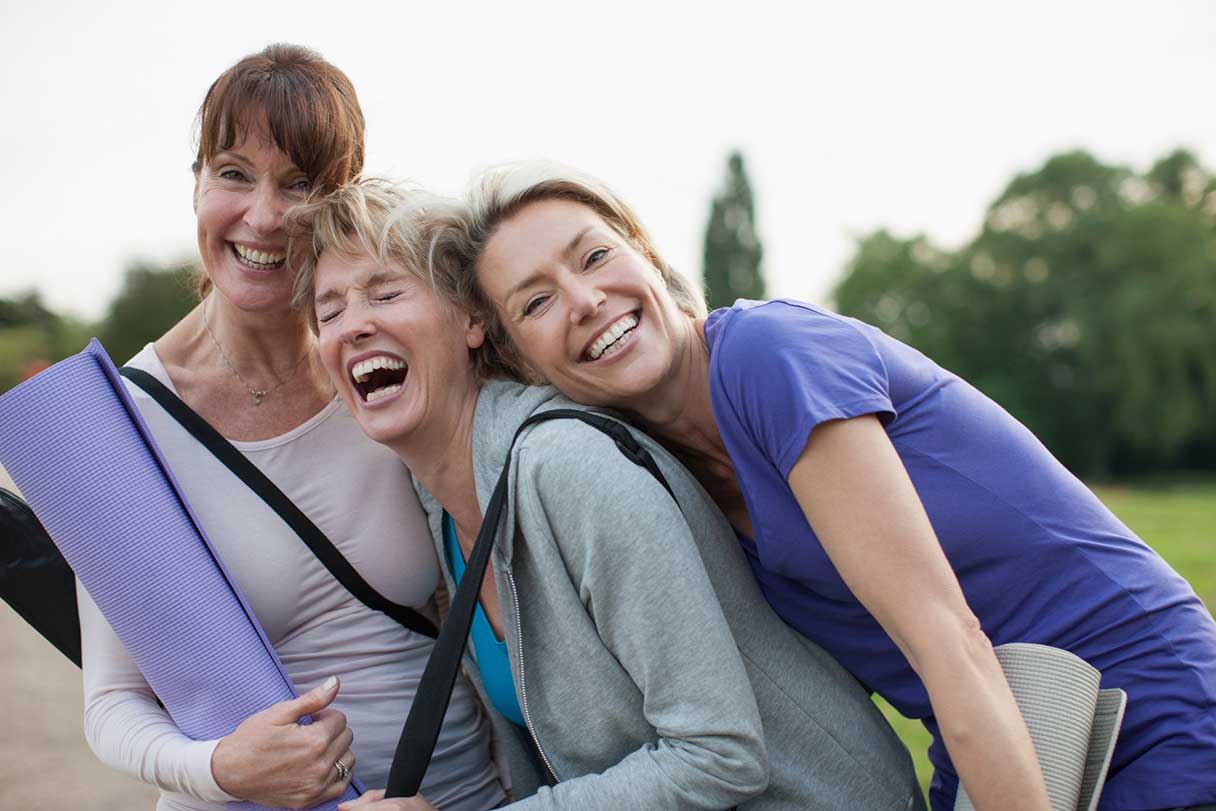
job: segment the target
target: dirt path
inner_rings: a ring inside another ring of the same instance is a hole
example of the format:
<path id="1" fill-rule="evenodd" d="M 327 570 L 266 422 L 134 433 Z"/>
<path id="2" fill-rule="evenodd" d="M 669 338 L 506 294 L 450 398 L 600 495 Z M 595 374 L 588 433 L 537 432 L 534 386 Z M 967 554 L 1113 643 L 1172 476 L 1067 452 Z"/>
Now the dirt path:
<path id="1" fill-rule="evenodd" d="M 82 730 L 82 700 L 80 671 L 0 601 L 0 722 L 5 730 L 0 737 L 0 808 L 4 811 L 39 811 L 48 809 L 87 809 L 91 811 L 149 811 L 155 807 L 157 791 L 101 765 L 86 744 Z"/>

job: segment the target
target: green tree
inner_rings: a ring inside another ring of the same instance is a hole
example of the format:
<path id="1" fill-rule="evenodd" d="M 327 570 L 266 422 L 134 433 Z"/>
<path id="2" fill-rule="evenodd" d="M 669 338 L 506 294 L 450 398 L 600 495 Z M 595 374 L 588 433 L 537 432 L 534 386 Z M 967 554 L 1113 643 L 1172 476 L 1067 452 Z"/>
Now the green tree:
<path id="1" fill-rule="evenodd" d="M 99 327 L 99 339 L 115 362 L 122 363 L 135 354 L 147 343 L 162 335 L 198 303 L 192 288 L 193 272 L 189 266 L 160 267 L 146 262 L 137 262 L 131 264 L 126 271 L 121 289 L 109 306 L 107 313 Z"/>
<path id="2" fill-rule="evenodd" d="M 763 248 L 756 230 L 753 192 L 745 170 L 742 154 L 735 152 L 728 157 L 726 178 L 721 191 L 714 196 L 704 242 L 703 269 L 704 288 L 710 308 L 731 306 L 737 298 L 760 299 L 765 297 L 765 284 L 761 267 Z"/>
<path id="3" fill-rule="evenodd" d="M 1024 422 L 1070 467 L 1089 476 L 1181 465 L 1188 460 L 1216 459 L 1216 352 L 1216 182 L 1189 152 L 1175 151 L 1143 174 L 1101 163 L 1084 151 L 1053 156 L 1037 171 L 1017 176 L 990 206 L 981 231 L 969 244 L 952 254 L 934 250 L 922 239 L 900 240 L 880 231 L 863 239 L 836 293 L 840 310 L 875 323 L 969 380 Z"/>

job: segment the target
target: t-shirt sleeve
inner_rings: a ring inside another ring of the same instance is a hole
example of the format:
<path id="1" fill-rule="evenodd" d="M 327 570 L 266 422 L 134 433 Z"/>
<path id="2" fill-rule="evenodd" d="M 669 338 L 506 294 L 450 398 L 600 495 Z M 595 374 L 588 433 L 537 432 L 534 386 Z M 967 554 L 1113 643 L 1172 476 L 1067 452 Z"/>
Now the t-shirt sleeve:
<path id="1" fill-rule="evenodd" d="M 792 303 L 773 301 L 748 309 L 737 309 L 728 313 L 713 351 L 714 408 L 723 429 L 741 432 L 774 464 L 785 478 L 801 454 L 812 431 L 820 423 L 875 413 L 885 425 L 897 416 L 890 397 L 886 366 L 876 348 L 857 325 L 839 316 Z"/>

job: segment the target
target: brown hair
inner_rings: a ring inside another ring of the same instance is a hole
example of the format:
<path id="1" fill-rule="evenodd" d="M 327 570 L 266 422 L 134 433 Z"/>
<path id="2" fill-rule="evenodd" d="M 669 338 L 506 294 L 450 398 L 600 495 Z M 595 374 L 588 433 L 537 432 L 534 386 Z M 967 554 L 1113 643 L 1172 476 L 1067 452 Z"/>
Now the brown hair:
<path id="1" fill-rule="evenodd" d="M 495 307 L 478 284 L 477 265 L 495 231 L 527 205 L 544 200 L 565 199 L 586 206 L 651 262 L 678 309 L 694 319 L 706 315 L 705 299 L 690 282 L 663 260 L 639 218 L 629 205 L 602 182 L 575 169 L 546 161 L 530 161 L 506 165 L 486 172 L 468 194 L 463 208 L 427 215 L 431 232 L 428 256 L 432 275 L 444 287 L 452 289 L 460 305 L 482 323 L 491 352 L 485 353 L 496 365 L 492 372 L 527 383 L 543 382 L 523 358 L 510 338 Z"/>
<path id="2" fill-rule="evenodd" d="M 272 44 L 256 54 L 246 56 L 219 76 L 211 86 L 198 110 L 196 121 L 198 150 L 193 170 L 197 175 L 211 158 L 236 144 L 244 135 L 247 128 L 264 120 L 273 143 L 307 176 L 314 190 L 326 193 L 358 177 L 364 162 L 364 119 L 353 85 L 344 73 L 310 49 L 290 44 Z M 211 287 L 204 273 L 197 286 L 201 299 Z"/>

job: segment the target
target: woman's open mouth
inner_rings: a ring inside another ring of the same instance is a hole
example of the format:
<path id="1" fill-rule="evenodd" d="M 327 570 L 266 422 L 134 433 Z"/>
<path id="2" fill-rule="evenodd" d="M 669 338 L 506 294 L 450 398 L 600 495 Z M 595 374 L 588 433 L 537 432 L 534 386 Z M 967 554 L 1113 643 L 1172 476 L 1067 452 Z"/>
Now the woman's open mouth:
<path id="1" fill-rule="evenodd" d="M 365 403 L 372 403 L 395 394 L 400 391 L 408 374 L 408 365 L 403 360 L 386 355 L 379 355 L 357 362 L 351 369 L 351 376 L 355 389 Z"/>
<path id="2" fill-rule="evenodd" d="M 286 254 L 282 252 L 271 252 L 252 249 L 236 243 L 230 243 L 234 255 L 239 263 L 254 270 L 266 271 L 278 269 L 284 266 L 286 259 Z"/>
<path id="3" fill-rule="evenodd" d="M 614 354 L 622 350 L 628 342 L 629 338 L 640 323 L 641 317 L 640 311 L 635 311 L 624 315 L 604 329 L 596 339 L 592 341 L 583 353 L 582 362 L 589 362 L 596 361 Z"/>

